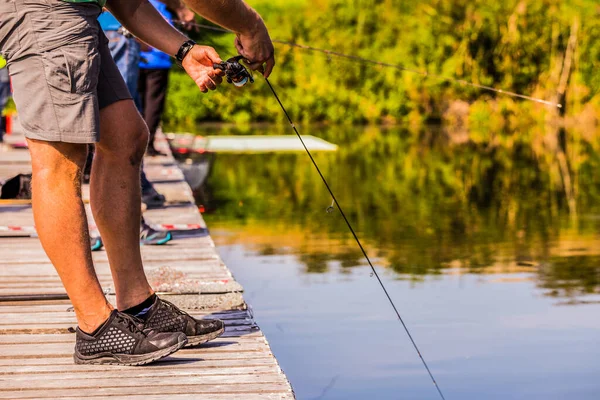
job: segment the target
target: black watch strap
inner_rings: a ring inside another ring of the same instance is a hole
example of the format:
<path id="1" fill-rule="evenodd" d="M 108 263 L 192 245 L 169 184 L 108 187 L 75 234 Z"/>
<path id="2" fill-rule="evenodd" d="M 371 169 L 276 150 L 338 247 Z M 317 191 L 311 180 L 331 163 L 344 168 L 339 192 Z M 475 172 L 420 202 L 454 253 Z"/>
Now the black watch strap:
<path id="1" fill-rule="evenodd" d="M 175 56 L 175 58 L 179 66 L 181 66 L 184 58 L 185 58 L 188 53 L 196 43 L 192 40 L 188 40 L 182 44 L 177 53 Z"/>

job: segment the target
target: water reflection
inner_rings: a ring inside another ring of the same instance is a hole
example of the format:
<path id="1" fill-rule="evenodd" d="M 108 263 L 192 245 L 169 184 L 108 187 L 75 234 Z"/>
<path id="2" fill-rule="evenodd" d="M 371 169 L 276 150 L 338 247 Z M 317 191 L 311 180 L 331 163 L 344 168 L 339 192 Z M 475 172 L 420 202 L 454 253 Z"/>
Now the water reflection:
<path id="1" fill-rule="evenodd" d="M 399 279 L 421 280 L 439 274 L 472 274 L 505 276 L 512 275 L 517 279 L 533 279 L 546 295 L 571 299 L 598 293 L 600 289 L 600 219 L 593 216 L 599 215 L 600 183 L 594 176 L 600 167 L 599 148 L 595 143 L 580 143 L 569 150 L 570 181 L 576 194 L 578 215 L 570 214 L 558 161 L 533 139 L 503 136 L 494 143 L 455 143 L 443 136 L 426 131 L 417 135 L 401 129 L 357 128 L 322 128 L 317 135 L 341 146 L 337 153 L 314 154 L 318 163 L 372 258 L 380 266 L 394 271 Z M 316 274 L 334 271 L 344 274 L 365 263 L 338 212 L 326 213 L 331 200 L 306 154 L 219 154 L 211 160 L 211 175 L 196 192 L 197 201 L 207 209 L 207 219 L 218 222 L 220 227 L 235 232 L 224 242 L 248 245 L 262 255 L 294 254 L 305 267 L 305 273 Z M 206 156 L 198 155 L 197 159 L 206 164 Z"/>

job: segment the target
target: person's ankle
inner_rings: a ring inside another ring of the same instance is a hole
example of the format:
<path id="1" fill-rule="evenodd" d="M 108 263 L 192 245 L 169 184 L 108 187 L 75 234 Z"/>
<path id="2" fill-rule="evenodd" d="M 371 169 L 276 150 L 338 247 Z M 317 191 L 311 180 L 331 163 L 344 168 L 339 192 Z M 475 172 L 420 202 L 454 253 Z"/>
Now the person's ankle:
<path id="1" fill-rule="evenodd" d="M 146 290 L 141 290 L 134 294 L 132 293 L 128 293 L 126 298 L 121 296 L 123 298 L 117 297 L 117 306 L 118 310 L 122 311 L 136 306 L 140 304 L 153 295 L 154 295 L 154 291 L 150 288 Z"/>
<path id="2" fill-rule="evenodd" d="M 152 294 L 152 295 L 142 302 L 137 305 L 121 311 L 126 314 L 139 318 L 145 321 L 147 318 L 148 313 L 152 308 L 156 300 L 156 294 Z"/>
<path id="3" fill-rule="evenodd" d="M 105 307 L 103 307 L 101 311 L 89 313 L 78 312 L 76 311 L 79 329 L 87 333 L 91 333 L 95 331 L 107 321 L 113 309 L 111 305 L 107 303 Z"/>

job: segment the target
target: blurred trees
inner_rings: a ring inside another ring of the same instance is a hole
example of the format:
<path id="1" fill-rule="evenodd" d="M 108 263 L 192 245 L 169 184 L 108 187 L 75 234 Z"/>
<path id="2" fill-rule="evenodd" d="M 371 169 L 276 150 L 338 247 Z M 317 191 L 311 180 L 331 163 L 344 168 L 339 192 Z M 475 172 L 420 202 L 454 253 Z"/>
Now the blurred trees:
<path id="1" fill-rule="evenodd" d="M 273 38 L 319 47 L 362 57 L 401 65 L 406 68 L 554 100 L 565 63 L 569 38 L 574 34 L 577 44 L 570 60 L 571 66 L 565 101 L 567 116 L 586 114 L 595 117 L 600 109 L 600 4 L 595 0 L 508 0 L 500 2 L 481 0 L 425 0 L 417 2 L 405 0 L 250 0 L 251 4 L 263 14 Z M 304 122 L 353 123 L 409 123 L 414 125 L 445 120 L 465 119 L 472 130 L 484 132 L 498 128 L 508 129 L 516 124 L 543 122 L 552 110 L 544 106 L 419 74 L 360 63 L 276 44 L 277 64 L 272 80 L 294 119 Z M 188 77 L 179 71 L 173 71 L 166 118 L 167 123 L 191 125 L 201 121 L 225 121 L 238 122 L 283 121 L 283 115 L 260 77 L 253 86 L 238 89 L 228 86 L 208 95 L 201 95 Z M 202 30 L 198 35 L 197 40 L 216 46 L 223 58 L 234 55 L 233 35 Z M 452 116 L 455 102 L 467 102 L 465 115 Z"/>

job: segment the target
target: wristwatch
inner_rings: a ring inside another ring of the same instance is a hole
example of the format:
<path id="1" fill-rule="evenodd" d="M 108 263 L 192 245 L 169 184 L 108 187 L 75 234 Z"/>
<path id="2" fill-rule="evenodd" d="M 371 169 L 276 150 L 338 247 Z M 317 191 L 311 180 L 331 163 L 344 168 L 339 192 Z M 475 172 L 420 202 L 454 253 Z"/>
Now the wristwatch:
<path id="1" fill-rule="evenodd" d="M 186 40 L 181 46 L 178 51 L 176 55 L 174 56 L 178 65 L 181 66 L 184 59 L 188 53 L 196 43 L 195 41 L 191 40 Z"/>

